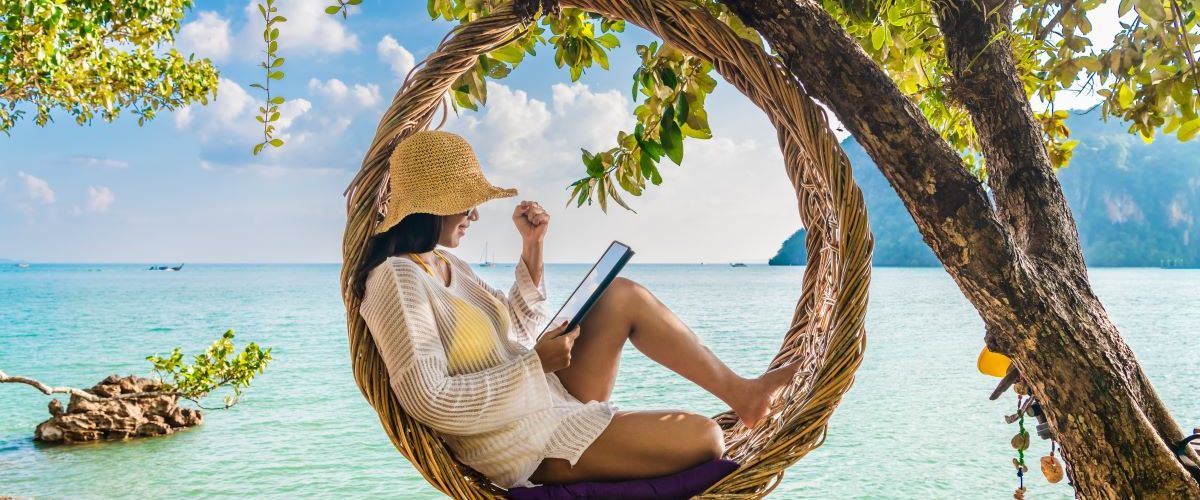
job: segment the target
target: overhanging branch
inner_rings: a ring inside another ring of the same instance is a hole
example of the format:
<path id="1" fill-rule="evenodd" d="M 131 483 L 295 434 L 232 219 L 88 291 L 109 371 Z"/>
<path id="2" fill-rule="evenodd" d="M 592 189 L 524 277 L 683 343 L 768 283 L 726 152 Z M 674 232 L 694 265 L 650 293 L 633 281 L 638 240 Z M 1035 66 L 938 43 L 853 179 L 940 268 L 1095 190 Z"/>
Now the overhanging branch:
<path id="1" fill-rule="evenodd" d="M 44 394 L 48 395 L 57 394 L 69 394 L 93 402 L 150 397 L 173 394 L 175 393 L 158 391 L 123 394 L 111 397 L 102 397 L 78 388 L 62 386 L 50 386 L 36 379 L 20 376 L 10 376 L 0 369 L 0 383 L 18 383 L 32 386 Z"/>

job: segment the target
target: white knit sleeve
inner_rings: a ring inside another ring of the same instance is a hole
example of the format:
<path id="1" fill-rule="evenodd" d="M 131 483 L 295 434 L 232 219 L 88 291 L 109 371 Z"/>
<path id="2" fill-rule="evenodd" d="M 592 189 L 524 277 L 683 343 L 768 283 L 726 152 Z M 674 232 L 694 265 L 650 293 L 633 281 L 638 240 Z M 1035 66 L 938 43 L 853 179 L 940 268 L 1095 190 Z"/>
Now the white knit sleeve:
<path id="1" fill-rule="evenodd" d="M 532 350 L 509 362 L 473 373 L 450 375 L 446 356 L 434 319 L 432 307 L 411 265 L 384 263 L 390 269 L 381 269 L 371 274 L 360 310 L 388 370 L 391 388 L 403 408 L 414 418 L 438 431 L 453 435 L 471 435 L 499 429 L 529 414 L 549 408 L 552 404 L 550 390 L 537 353 Z"/>
<path id="2" fill-rule="evenodd" d="M 547 297 L 544 272 L 542 281 L 535 286 L 529 270 L 524 261 L 519 259 L 515 271 L 515 281 L 507 294 L 491 286 L 472 272 L 472 277 L 486 290 L 507 306 L 512 327 L 512 335 L 519 342 L 531 350 L 549 314 L 546 307 Z"/>

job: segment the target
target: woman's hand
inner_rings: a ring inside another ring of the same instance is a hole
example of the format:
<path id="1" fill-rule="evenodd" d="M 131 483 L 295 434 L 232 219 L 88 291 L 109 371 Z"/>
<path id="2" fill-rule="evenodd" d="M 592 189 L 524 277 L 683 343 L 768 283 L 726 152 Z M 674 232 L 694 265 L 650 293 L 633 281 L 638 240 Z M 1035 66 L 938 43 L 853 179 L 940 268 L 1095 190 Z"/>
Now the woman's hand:
<path id="1" fill-rule="evenodd" d="M 560 325 L 546 332 L 534 347 L 540 359 L 544 373 L 550 373 L 568 367 L 571 359 L 571 352 L 575 340 L 581 331 L 578 325 L 569 332 L 565 331 L 568 322 L 564 320 Z"/>
<path id="2" fill-rule="evenodd" d="M 541 243 L 546 235 L 550 221 L 550 215 L 536 202 L 524 200 L 514 210 L 512 218 L 523 240 L 523 244 Z"/>

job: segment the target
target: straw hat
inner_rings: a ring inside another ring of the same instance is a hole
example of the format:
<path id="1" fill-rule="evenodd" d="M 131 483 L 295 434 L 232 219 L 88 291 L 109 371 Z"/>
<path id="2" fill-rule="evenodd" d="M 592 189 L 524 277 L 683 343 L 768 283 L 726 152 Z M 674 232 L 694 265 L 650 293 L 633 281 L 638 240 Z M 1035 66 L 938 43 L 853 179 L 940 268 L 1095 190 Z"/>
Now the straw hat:
<path id="1" fill-rule="evenodd" d="M 427 213 L 437 215 L 457 214 L 490 200 L 515 196 L 518 190 L 495 187 L 486 179 L 471 147 L 460 135 L 442 131 L 419 131 L 399 143 L 390 156 L 388 188 L 380 207 L 378 223 L 374 234 L 381 234 L 392 228 L 406 216 L 413 213 Z"/>

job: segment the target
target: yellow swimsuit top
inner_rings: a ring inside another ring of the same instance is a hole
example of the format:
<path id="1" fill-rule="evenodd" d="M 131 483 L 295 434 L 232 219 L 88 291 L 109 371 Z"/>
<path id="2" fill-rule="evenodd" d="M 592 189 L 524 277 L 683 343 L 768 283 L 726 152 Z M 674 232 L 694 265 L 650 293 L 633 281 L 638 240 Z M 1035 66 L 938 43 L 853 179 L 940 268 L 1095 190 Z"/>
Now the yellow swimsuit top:
<path id="1" fill-rule="evenodd" d="M 498 345 L 500 335 L 493 320 L 480 308 L 454 295 L 449 295 L 448 302 L 453 312 L 454 322 L 453 332 L 448 337 L 449 343 L 446 347 L 447 361 L 452 372 L 471 372 L 487 368 L 490 360 L 498 359 L 492 355 Z M 416 261 L 436 280 L 440 280 L 419 255 L 412 253 Z M 448 268 L 452 267 L 448 259 L 435 250 L 434 254 L 445 262 Z M 463 277 L 453 274 L 451 278 L 453 284 Z M 506 315 L 500 315 L 502 321 L 507 319 Z"/>

